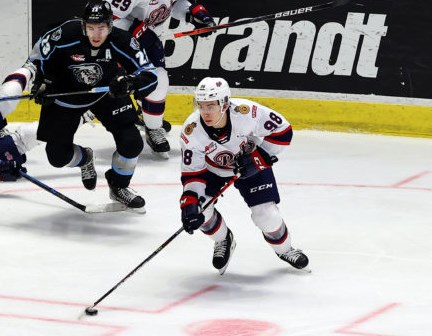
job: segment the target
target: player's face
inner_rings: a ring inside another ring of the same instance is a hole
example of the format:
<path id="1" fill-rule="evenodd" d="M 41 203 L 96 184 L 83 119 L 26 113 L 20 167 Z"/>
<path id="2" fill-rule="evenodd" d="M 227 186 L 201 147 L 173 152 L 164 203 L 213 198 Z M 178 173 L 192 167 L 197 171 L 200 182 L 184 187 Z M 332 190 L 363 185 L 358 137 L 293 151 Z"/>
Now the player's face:
<path id="1" fill-rule="evenodd" d="M 97 48 L 101 46 L 106 40 L 110 32 L 110 30 L 108 24 L 104 23 L 88 23 L 85 25 L 86 33 L 92 46 Z"/>
<path id="2" fill-rule="evenodd" d="M 221 107 L 217 101 L 209 101 L 207 102 L 197 102 L 198 107 L 202 118 L 205 124 L 208 126 L 219 128 L 226 126 L 226 116 L 225 112 L 228 107 Z"/>

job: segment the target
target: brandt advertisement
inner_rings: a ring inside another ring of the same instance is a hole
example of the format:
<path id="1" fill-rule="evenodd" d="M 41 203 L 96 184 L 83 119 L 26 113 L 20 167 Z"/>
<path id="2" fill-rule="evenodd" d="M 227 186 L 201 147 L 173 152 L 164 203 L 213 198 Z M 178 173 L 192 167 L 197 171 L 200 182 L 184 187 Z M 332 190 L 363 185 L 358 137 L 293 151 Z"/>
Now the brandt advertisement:
<path id="1" fill-rule="evenodd" d="M 273 0 L 269 3 L 241 0 L 228 2 L 202 1 L 214 18 L 217 25 L 282 12 L 289 13 L 272 20 L 266 20 L 218 30 L 207 38 L 186 37 L 170 38 L 173 32 L 194 29 L 193 25 L 172 18 L 164 34 L 166 60 L 172 86 L 195 86 L 204 76 L 218 76 L 226 78 L 233 87 L 248 89 L 289 90 L 381 95 L 424 98 L 432 98 L 432 92 L 428 84 L 432 75 L 432 21 L 428 15 L 432 10 L 432 4 L 424 0 L 414 2 L 407 0 L 364 0 L 354 1 L 344 6 L 290 16 L 296 8 L 306 7 L 305 1 L 295 1 Z M 47 25 L 59 21 L 81 14 L 86 0 L 62 3 L 63 10 L 60 16 L 54 0 L 33 0 L 33 42 L 46 29 Z M 310 6 L 330 2 L 316 0 L 310 2 Z M 111 0 L 117 4 L 127 0 Z"/>

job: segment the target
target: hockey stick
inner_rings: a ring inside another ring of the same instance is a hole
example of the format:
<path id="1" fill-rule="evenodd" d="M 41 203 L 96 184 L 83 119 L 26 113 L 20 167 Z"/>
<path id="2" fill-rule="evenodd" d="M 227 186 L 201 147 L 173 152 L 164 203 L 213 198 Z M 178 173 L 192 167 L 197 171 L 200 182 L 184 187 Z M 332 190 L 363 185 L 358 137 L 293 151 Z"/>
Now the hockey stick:
<path id="1" fill-rule="evenodd" d="M 124 204 L 118 203 L 97 204 L 91 205 L 84 205 L 77 202 L 71 199 L 63 194 L 52 188 L 35 178 L 29 175 L 21 170 L 19 170 L 19 174 L 26 179 L 36 185 L 47 191 L 71 205 L 86 213 L 94 213 L 115 212 L 122 211 L 128 209 Z"/>
<path id="2" fill-rule="evenodd" d="M 61 93 L 46 94 L 44 97 L 53 98 L 64 96 L 78 95 L 82 94 L 103 93 L 110 91 L 108 86 L 103 86 L 105 87 L 96 87 L 90 90 L 80 91 Z M 33 94 L 28 94 L 26 95 L 21 95 L 13 96 L 1 97 L 0 100 L 1 101 L 17 100 L 24 99 L 33 99 L 35 95 Z"/>
<path id="3" fill-rule="evenodd" d="M 180 233 L 184 231 L 184 227 L 181 227 L 149 256 L 144 260 L 122 279 L 113 287 L 103 295 L 96 301 L 94 302 L 92 306 L 86 308 L 84 312 L 79 316 L 79 320 L 84 314 L 92 316 L 97 315 L 98 311 L 95 307 L 115 290 L 145 264 L 149 261 L 177 237 Z M 201 213 L 203 212 L 220 197 L 225 190 L 229 187 L 239 178 L 240 174 L 236 174 L 219 190 L 217 194 L 212 197 L 201 209 Z"/>
<path id="4" fill-rule="evenodd" d="M 217 30 L 228 28 L 241 25 L 263 21 L 268 21 L 272 20 L 281 19 L 298 15 L 311 13 L 326 9 L 338 7 L 349 3 L 352 0 L 335 0 L 326 3 L 305 7 L 301 7 L 294 9 L 276 13 L 243 20 L 219 25 L 211 27 L 200 28 L 188 31 L 180 32 L 175 33 L 171 35 L 167 35 L 162 37 L 164 39 L 171 39 L 180 37 L 187 36 L 199 35 L 203 33 L 213 32 Z"/>

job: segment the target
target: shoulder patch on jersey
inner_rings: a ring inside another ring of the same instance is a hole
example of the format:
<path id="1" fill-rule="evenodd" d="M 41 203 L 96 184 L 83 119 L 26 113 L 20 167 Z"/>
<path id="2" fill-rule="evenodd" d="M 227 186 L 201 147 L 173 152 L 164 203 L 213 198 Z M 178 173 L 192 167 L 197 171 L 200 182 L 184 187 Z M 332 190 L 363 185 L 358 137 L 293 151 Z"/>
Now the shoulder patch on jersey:
<path id="1" fill-rule="evenodd" d="M 189 124 L 185 127 L 185 134 L 188 135 L 192 134 L 193 130 L 197 125 L 197 123 L 195 122 L 193 122 Z"/>
<path id="2" fill-rule="evenodd" d="M 234 110 L 237 112 L 241 113 L 242 114 L 248 114 L 250 111 L 250 107 L 248 105 L 242 104 L 243 105 L 236 106 Z"/>
<path id="3" fill-rule="evenodd" d="M 141 49 L 140 50 L 140 45 L 138 41 L 133 37 L 132 36 L 130 43 L 131 48 L 135 50 L 140 51 Z"/>
<path id="4" fill-rule="evenodd" d="M 60 40 L 62 33 L 62 29 L 60 28 L 58 29 L 51 34 L 51 40 L 56 41 Z"/>

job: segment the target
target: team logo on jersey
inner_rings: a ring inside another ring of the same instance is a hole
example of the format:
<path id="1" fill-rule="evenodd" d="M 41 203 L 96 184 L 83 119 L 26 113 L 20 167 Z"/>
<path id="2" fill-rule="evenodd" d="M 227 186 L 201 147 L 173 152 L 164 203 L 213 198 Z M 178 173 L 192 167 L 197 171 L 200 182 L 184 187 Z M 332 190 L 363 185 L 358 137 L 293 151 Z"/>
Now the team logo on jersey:
<path id="1" fill-rule="evenodd" d="M 194 129 L 197 125 L 196 122 L 191 122 L 193 123 L 189 124 L 185 127 L 185 131 L 184 131 L 186 135 L 191 135 Z"/>
<path id="2" fill-rule="evenodd" d="M 62 29 L 60 28 L 58 29 L 51 34 L 51 40 L 56 41 L 60 40 L 62 33 Z"/>
<path id="3" fill-rule="evenodd" d="M 250 107 L 248 105 L 242 104 L 243 105 L 236 106 L 234 110 L 237 112 L 238 112 L 242 114 L 248 114 L 250 110 Z"/>
<path id="4" fill-rule="evenodd" d="M 214 142 L 213 142 L 207 146 L 206 145 L 204 150 L 206 155 L 208 155 L 213 152 L 217 149 L 217 144 Z"/>
<path id="5" fill-rule="evenodd" d="M 256 118 L 257 106 L 255 105 L 253 105 L 252 110 L 252 118 Z"/>
<path id="6" fill-rule="evenodd" d="M 232 152 L 228 151 L 223 151 L 214 156 L 213 161 L 219 166 L 223 168 L 233 168 L 234 160 L 235 160 L 235 156 Z"/>
<path id="7" fill-rule="evenodd" d="M 147 19 L 145 21 L 147 27 L 153 26 L 157 26 L 161 24 L 167 20 L 170 16 L 171 12 L 171 7 L 167 7 L 166 5 L 161 5 L 160 7 L 154 10 L 149 14 Z"/>
<path id="8" fill-rule="evenodd" d="M 79 83 L 83 83 L 87 85 L 93 86 L 99 82 L 102 78 L 103 72 L 101 66 L 97 64 L 93 63 L 87 63 L 79 65 L 72 65 L 68 67 L 71 69 L 76 79 Z"/>
<path id="9" fill-rule="evenodd" d="M 70 56 L 73 61 L 77 62 L 81 62 L 85 61 L 85 55 L 81 55 L 75 54 Z"/>
<path id="10" fill-rule="evenodd" d="M 141 47 L 140 49 L 140 45 L 138 41 L 133 37 L 132 36 L 130 43 L 131 48 L 135 50 L 140 51 Z"/>

